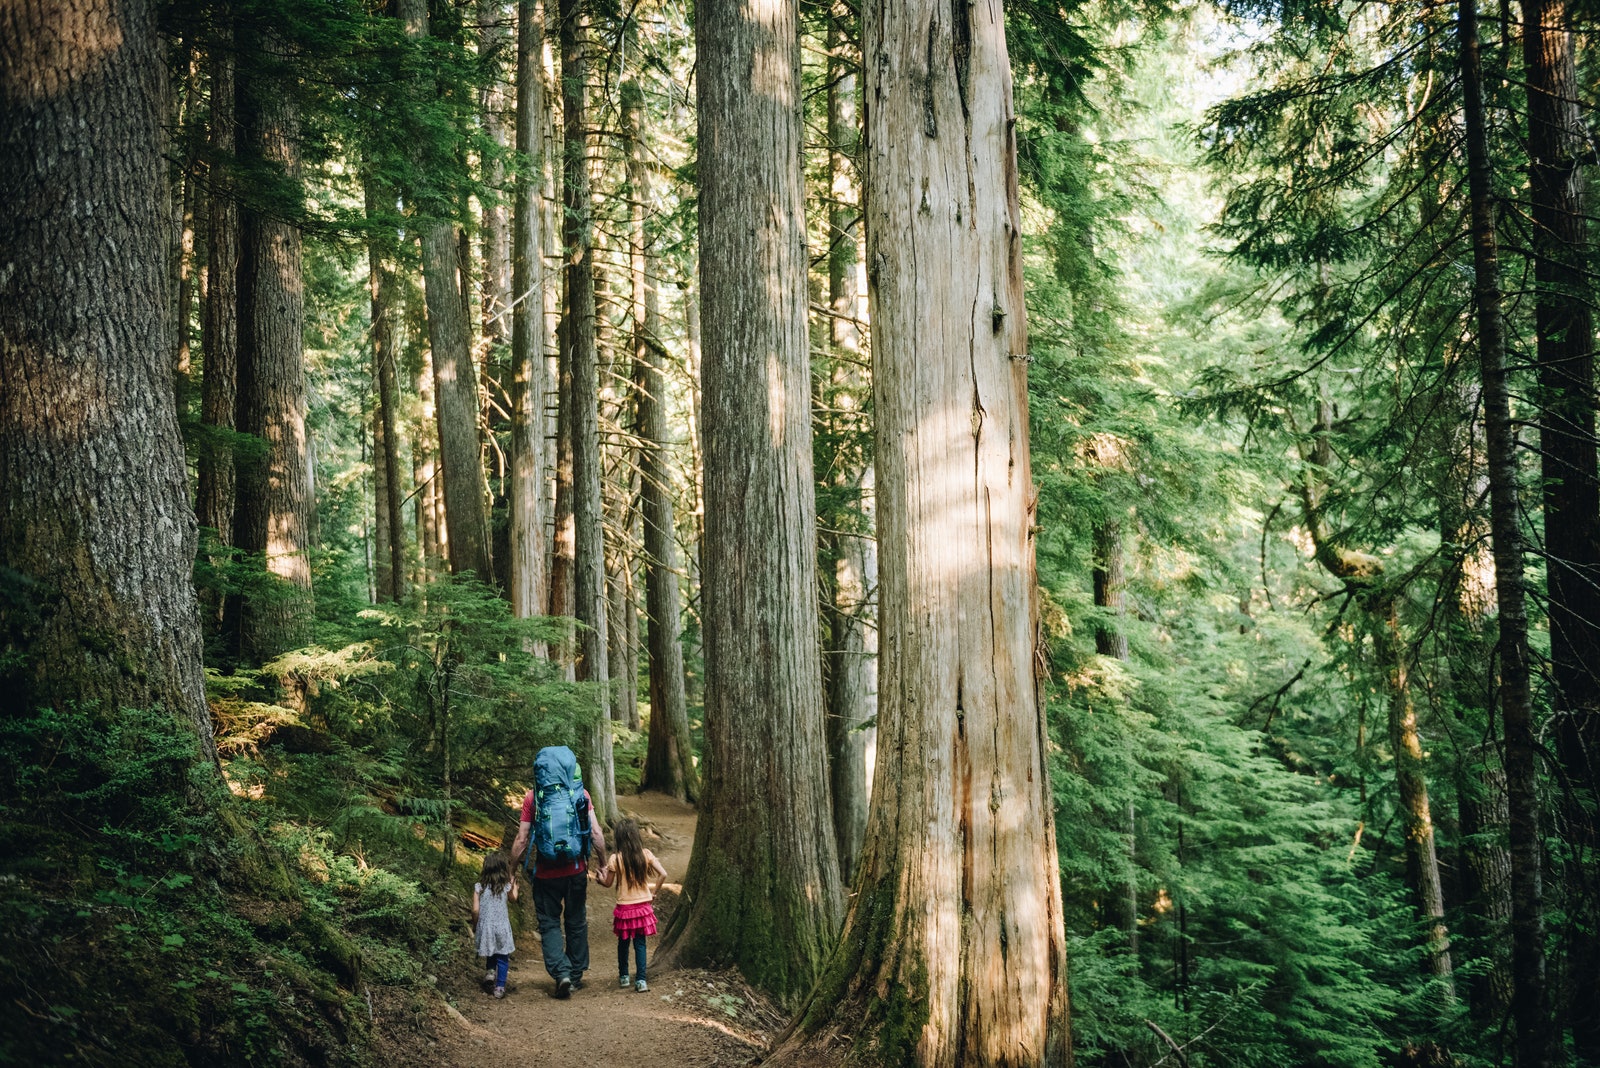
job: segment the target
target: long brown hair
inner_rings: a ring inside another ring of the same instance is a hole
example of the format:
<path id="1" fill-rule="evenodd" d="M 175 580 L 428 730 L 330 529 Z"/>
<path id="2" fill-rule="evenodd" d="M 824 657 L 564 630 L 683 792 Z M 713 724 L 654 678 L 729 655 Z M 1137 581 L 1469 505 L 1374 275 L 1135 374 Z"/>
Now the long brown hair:
<path id="1" fill-rule="evenodd" d="M 503 851 L 496 851 L 485 855 L 479 881 L 485 890 L 497 895 L 506 889 L 512 878 L 510 857 Z"/>
<path id="2" fill-rule="evenodd" d="M 620 867 L 630 885 L 645 886 L 648 876 L 648 871 L 638 827 L 635 821 L 625 817 L 617 823 L 614 829 L 615 850 L 620 861 Z"/>

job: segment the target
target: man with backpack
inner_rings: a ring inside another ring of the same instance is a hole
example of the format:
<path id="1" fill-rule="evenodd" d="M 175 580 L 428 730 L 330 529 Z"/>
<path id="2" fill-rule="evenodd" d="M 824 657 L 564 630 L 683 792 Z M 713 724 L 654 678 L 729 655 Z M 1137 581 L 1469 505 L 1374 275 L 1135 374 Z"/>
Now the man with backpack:
<path id="1" fill-rule="evenodd" d="M 576 757 L 566 745 L 542 748 L 534 760 L 534 787 L 524 797 L 519 830 L 514 842 L 512 857 L 523 857 L 532 837 L 532 848 L 523 864 L 533 867 L 531 884 L 545 967 L 556 983 L 552 996 L 563 1000 L 583 985 L 582 976 L 589 964 L 586 904 L 588 856 L 592 848 L 599 863 L 606 862 L 605 836 L 582 781 Z"/>

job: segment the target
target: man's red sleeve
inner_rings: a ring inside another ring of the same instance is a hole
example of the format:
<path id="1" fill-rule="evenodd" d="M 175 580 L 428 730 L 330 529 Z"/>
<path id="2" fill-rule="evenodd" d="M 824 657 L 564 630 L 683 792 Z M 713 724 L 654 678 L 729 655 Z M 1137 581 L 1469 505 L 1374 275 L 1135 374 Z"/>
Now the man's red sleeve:
<path id="1" fill-rule="evenodd" d="M 525 795 L 522 806 L 521 818 L 521 822 L 531 824 L 533 820 L 534 801 L 535 799 L 533 790 L 529 790 Z"/>

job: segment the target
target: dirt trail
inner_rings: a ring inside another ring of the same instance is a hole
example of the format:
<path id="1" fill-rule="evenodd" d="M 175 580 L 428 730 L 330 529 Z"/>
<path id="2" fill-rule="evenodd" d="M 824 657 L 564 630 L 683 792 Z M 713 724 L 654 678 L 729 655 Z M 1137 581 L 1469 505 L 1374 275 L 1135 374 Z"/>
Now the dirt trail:
<path id="1" fill-rule="evenodd" d="M 543 968 L 535 918 L 529 901 L 512 962 L 508 995 L 501 1001 L 486 996 L 467 976 L 448 984 L 457 1006 L 439 1026 L 441 1064 L 459 1068 L 543 1068 L 553 1064 L 582 1065 L 592 1068 L 702 1068 L 749 1064 L 761 1053 L 781 1021 L 732 975 L 655 967 L 658 938 L 650 938 L 649 992 L 618 988 L 611 914 L 615 892 L 589 881 L 590 968 L 583 989 L 564 1002 L 548 996 L 554 985 Z M 656 903 L 662 929 L 676 902 L 695 833 L 695 810 L 661 794 L 619 797 L 623 812 L 640 820 L 646 844 L 660 858 L 670 877 Z"/>

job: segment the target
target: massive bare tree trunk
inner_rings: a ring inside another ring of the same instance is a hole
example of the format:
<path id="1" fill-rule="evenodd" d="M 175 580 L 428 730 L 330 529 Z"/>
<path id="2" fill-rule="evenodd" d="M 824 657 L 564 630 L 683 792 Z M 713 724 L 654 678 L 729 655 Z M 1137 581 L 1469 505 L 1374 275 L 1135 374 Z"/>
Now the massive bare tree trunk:
<path id="1" fill-rule="evenodd" d="M 598 416 L 599 407 L 592 208 L 587 153 L 586 104 L 587 48 L 582 0 L 562 0 L 559 5 L 564 144 L 563 164 L 564 242 L 566 253 L 566 318 L 562 335 L 570 377 L 568 397 L 572 480 L 574 617 L 580 625 L 576 669 L 577 680 L 600 683 L 601 713 L 588 741 L 588 786 L 603 819 L 616 811 L 610 715 L 607 612 Z"/>
<path id="2" fill-rule="evenodd" d="M 0 573 L 0 641 L 9 651 L 4 681 L 7 707 L 91 705 L 108 712 L 161 705 L 192 726 L 206 759 L 215 757 L 202 677 L 200 625 L 191 574 L 196 535 L 173 396 L 161 140 L 165 103 L 164 64 L 157 42 L 157 10 L 143 0 L 20 0 L 0 8 L 0 184 L 13 208 L 0 213 L 0 243 L 7 265 L 0 273 Z"/>
<path id="3" fill-rule="evenodd" d="M 1535 313 L 1541 408 L 1540 443 L 1556 753 L 1571 797 L 1600 798 L 1600 473 L 1597 469 L 1593 284 L 1586 218 L 1586 169 L 1594 151 L 1585 125 L 1566 0 L 1526 0 L 1522 3 L 1528 120 L 1529 179 L 1536 286 Z M 1571 876 L 1568 998 L 1575 1049 L 1583 1060 L 1600 1060 L 1600 958 L 1600 918 L 1593 883 L 1574 870 Z M 1593 811 L 1580 802 L 1564 805 L 1566 833 L 1576 855 L 1593 857 L 1600 842 Z"/>
<path id="4" fill-rule="evenodd" d="M 210 84 L 209 187 L 206 233 L 207 264 L 202 333 L 203 364 L 201 420 L 207 426 L 231 433 L 235 428 L 238 362 L 238 272 L 240 257 L 240 218 L 230 170 L 236 148 L 235 78 L 231 27 L 220 28 L 208 54 Z M 199 526 L 215 530 L 221 545 L 233 544 L 234 460 L 232 442 L 204 441 L 199 453 L 196 510 Z"/>
<path id="5" fill-rule="evenodd" d="M 235 545 L 249 552 L 263 554 L 267 572 L 282 581 L 274 594 L 243 597 L 238 612 L 241 655 L 259 662 L 307 642 L 312 615 L 310 558 L 312 501 L 305 422 L 307 405 L 303 364 L 303 286 L 300 230 L 296 222 L 258 206 L 243 210 L 239 288 L 237 425 L 240 431 L 262 439 L 265 453 L 236 462 Z M 297 181 L 299 119 L 293 92 L 279 77 L 240 78 L 239 97 L 243 154 L 255 164 L 272 168 L 290 182 Z M 282 62 L 288 58 L 287 43 L 268 30 L 252 44 L 264 54 Z"/>
<path id="6" fill-rule="evenodd" d="M 1044 712 L 1037 691 L 1038 626 L 1033 531 L 1035 497 L 1028 455 L 1025 312 L 1010 74 L 1000 7 L 874 0 L 865 7 L 867 231 L 874 360 L 882 684 L 873 810 L 840 946 L 780 1050 L 779 1063 L 806 1063 L 806 1043 L 850 1031 L 886 1064 L 947 1065 L 1070 1065 L 1065 936 L 1047 762 Z"/>
<path id="7" fill-rule="evenodd" d="M 640 443 L 640 487 L 645 583 L 650 722 L 642 785 L 691 802 L 699 795 L 699 782 L 694 765 L 687 713 L 680 634 L 681 614 L 671 468 L 668 459 L 666 351 L 662 341 L 658 293 L 654 284 L 649 239 L 646 230 L 646 205 L 652 202 L 651 184 L 643 140 L 643 95 L 636 78 L 630 78 L 622 87 L 623 127 L 627 145 L 628 186 L 630 193 L 630 269 L 637 432 Z"/>
<path id="8" fill-rule="evenodd" d="M 872 504 L 865 491 L 871 480 L 870 463 L 863 447 L 870 430 L 864 414 L 870 384 L 865 368 L 867 358 L 860 321 L 866 314 L 860 267 L 861 224 L 857 178 L 860 126 L 856 99 L 859 56 L 840 26 L 851 14 L 841 2 L 832 11 L 829 33 L 828 125 L 829 166 L 832 201 L 828 218 L 828 267 L 829 331 L 833 362 L 828 403 L 838 450 L 834 479 L 841 499 L 854 498 L 855 507 L 844 507 L 823 519 L 832 567 L 824 613 L 828 621 L 829 641 L 825 655 L 826 717 L 833 822 L 843 883 L 848 885 L 865 837 L 869 795 L 867 776 L 867 724 L 876 713 L 869 636 L 875 633 L 873 582 L 875 546 L 866 528 L 872 523 Z"/>
<path id="9" fill-rule="evenodd" d="M 1468 168 L 1471 234 L 1474 257 L 1474 291 L 1490 492 L 1490 519 L 1495 567 L 1499 629 L 1500 707 L 1504 732 L 1512 890 L 1513 1004 L 1518 1068 L 1545 1068 L 1556 1059 L 1548 1016 L 1544 944 L 1545 928 L 1539 828 L 1537 743 L 1534 729 L 1527 613 L 1516 450 L 1505 365 L 1505 335 L 1475 0 L 1459 0 L 1459 45 Z"/>
<path id="10" fill-rule="evenodd" d="M 543 228 L 542 171 L 547 162 L 539 124 L 548 107 L 540 63 L 544 37 L 541 12 L 535 0 L 517 0 L 516 148 L 520 158 L 515 181 L 513 240 L 512 244 L 511 467 L 508 496 L 510 504 L 510 598 L 514 614 L 522 619 L 541 614 L 547 609 L 548 581 L 545 557 L 545 498 L 541 467 L 544 418 L 546 329 L 543 295 L 548 286 L 544 273 L 541 243 Z"/>
<path id="11" fill-rule="evenodd" d="M 707 511 L 703 563 L 706 678 L 706 780 L 685 897 L 668 934 L 688 963 L 736 964 L 751 982 L 791 1006 L 808 990 L 836 939 L 843 901 L 828 793 L 816 589 L 815 493 L 812 473 L 800 67 L 796 0 L 708 0 L 697 10 L 701 279 L 703 284 L 704 434 Z"/>

